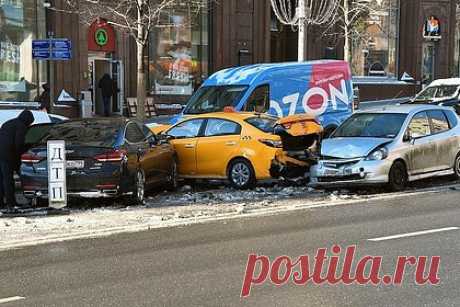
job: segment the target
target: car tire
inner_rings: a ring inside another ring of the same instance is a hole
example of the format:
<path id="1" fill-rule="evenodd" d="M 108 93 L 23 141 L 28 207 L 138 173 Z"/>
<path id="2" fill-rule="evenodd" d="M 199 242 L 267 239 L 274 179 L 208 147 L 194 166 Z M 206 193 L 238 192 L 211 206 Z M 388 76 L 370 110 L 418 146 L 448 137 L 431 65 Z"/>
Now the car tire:
<path id="1" fill-rule="evenodd" d="M 245 159 L 240 158 L 234 160 L 229 164 L 228 171 L 228 179 L 233 187 L 237 189 L 248 189 L 254 186 L 256 182 L 255 172 L 250 162 Z"/>
<path id="2" fill-rule="evenodd" d="M 396 161 L 392 166 L 389 172 L 389 176 L 388 189 L 393 192 L 397 192 L 402 191 L 404 190 L 407 184 L 408 180 L 407 170 L 405 164 L 401 161 Z"/>
<path id="3" fill-rule="evenodd" d="M 171 170 L 169 176 L 170 176 L 167 183 L 166 188 L 167 191 L 175 191 L 178 187 L 178 172 L 177 163 L 175 159 L 172 163 Z"/>
<path id="4" fill-rule="evenodd" d="M 134 185 L 133 194 L 131 198 L 132 203 L 136 204 L 137 205 L 143 205 L 145 200 L 145 176 L 143 171 L 139 169 L 136 173 L 134 180 Z"/>
<path id="5" fill-rule="evenodd" d="M 460 178 L 460 153 L 458 153 L 455 159 L 453 171 L 454 171 L 453 177 L 452 175 L 453 180 L 459 180 Z"/>

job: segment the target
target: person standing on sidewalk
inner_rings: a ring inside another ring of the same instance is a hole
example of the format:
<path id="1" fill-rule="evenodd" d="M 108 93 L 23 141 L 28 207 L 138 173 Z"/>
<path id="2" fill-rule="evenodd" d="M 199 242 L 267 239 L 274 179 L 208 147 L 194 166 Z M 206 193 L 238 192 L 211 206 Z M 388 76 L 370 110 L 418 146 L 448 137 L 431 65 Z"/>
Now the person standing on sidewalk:
<path id="1" fill-rule="evenodd" d="M 104 116 L 108 117 L 110 116 L 111 106 L 111 99 L 114 94 L 114 84 L 112 79 L 109 74 L 104 74 L 102 78 L 100 79 L 99 84 L 99 88 L 101 89 L 104 107 Z"/>
<path id="2" fill-rule="evenodd" d="M 25 145 L 25 136 L 29 127 L 31 126 L 34 121 L 34 117 L 31 111 L 25 110 L 16 118 L 8 121 L 1 126 L 0 131 L 0 143 L 2 148 L 0 151 L 0 208 L 3 208 L 12 209 L 16 206 L 14 177 L 14 171 L 19 172 L 21 156 L 26 150 Z"/>

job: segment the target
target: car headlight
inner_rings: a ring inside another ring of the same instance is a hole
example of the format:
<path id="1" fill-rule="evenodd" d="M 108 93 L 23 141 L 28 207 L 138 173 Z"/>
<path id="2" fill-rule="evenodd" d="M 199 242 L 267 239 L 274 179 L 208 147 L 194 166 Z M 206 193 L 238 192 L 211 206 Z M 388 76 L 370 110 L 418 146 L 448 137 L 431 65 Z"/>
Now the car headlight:
<path id="1" fill-rule="evenodd" d="M 379 148 L 370 153 L 366 159 L 367 160 L 375 161 L 382 160 L 386 159 L 388 156 L 388 150 L 384 147 L 380 147 L 382 148 Z"/>

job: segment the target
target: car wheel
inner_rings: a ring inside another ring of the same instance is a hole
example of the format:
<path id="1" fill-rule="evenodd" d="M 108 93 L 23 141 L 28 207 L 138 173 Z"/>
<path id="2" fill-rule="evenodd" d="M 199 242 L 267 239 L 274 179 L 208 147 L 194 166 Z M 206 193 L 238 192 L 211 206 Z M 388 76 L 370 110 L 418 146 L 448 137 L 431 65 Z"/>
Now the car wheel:
<path id="1" fill-rule="evenodd" d="M 178 173 L 177 162 L 174 160 L 171 167 L 171 171 L 170 176 L 168 180 L 167 187 L 166 187 L 168 191 L 175 191 L 178 187 Z"/>
<path id="2" fill-rule="evenodd" d="M 256 182 L 255 173 L 252 166 L 250 162 L 244 159 L 236 159 L 231 162 L 228 169 L 228 178 L 232 186 L 238 189 L 247 189 L 253 186 Z"/>
<path id="3" fill-rule="evenodd" d="M 454 167 L 454 172 L 453 179 L 455 180 L 459 180 L 460 178 L 460 152 L 456 157 Z"/>
<path id="4" fill-rule="evenodd" d="M 388 186 L 390 191 L 396 192 L 404 190 L 406 186 L 408 181 L 408 177 L 406 168 L 403 162 L 400 161 L 396 161 L 392 166 L 389 173 L 389 181 Z"/>
<path id="5" fill-rule="evenodd" d="M 142 170 L 138 170 L 136 174 L 135 183 L 135 187 L 134 192 L 133 199 L 137 204 L 141 205 L 144 203 L 145 197 L 145 176 L 143 171 Z"/>

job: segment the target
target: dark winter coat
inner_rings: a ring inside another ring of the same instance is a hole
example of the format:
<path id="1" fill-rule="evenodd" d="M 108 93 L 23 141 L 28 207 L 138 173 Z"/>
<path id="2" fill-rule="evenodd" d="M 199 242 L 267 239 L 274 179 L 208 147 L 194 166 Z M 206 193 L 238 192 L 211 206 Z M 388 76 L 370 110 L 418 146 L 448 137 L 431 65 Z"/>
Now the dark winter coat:
<path id="1" fill-rule="evenodd" d="M 112 97 L 114 94 L 114 83 L 111 77 L 107 74 L 105 74 L 101 79 L 99 82 L 99 87 L 101 90 L 103 98 L 104 97 Z"/>
<path id="2" fill-rule="evenodd" d="M 16 118 L 8 121 L 4 123 L 0 129 L 0 160 L 10 163 L 16 170 L 20 164 L 20 158 L 22 154 L 26 151 L 25 144 L 25 136 L 29 127 L 34 121 L 34 117 L 31 111 L 25 110 Z"/>

